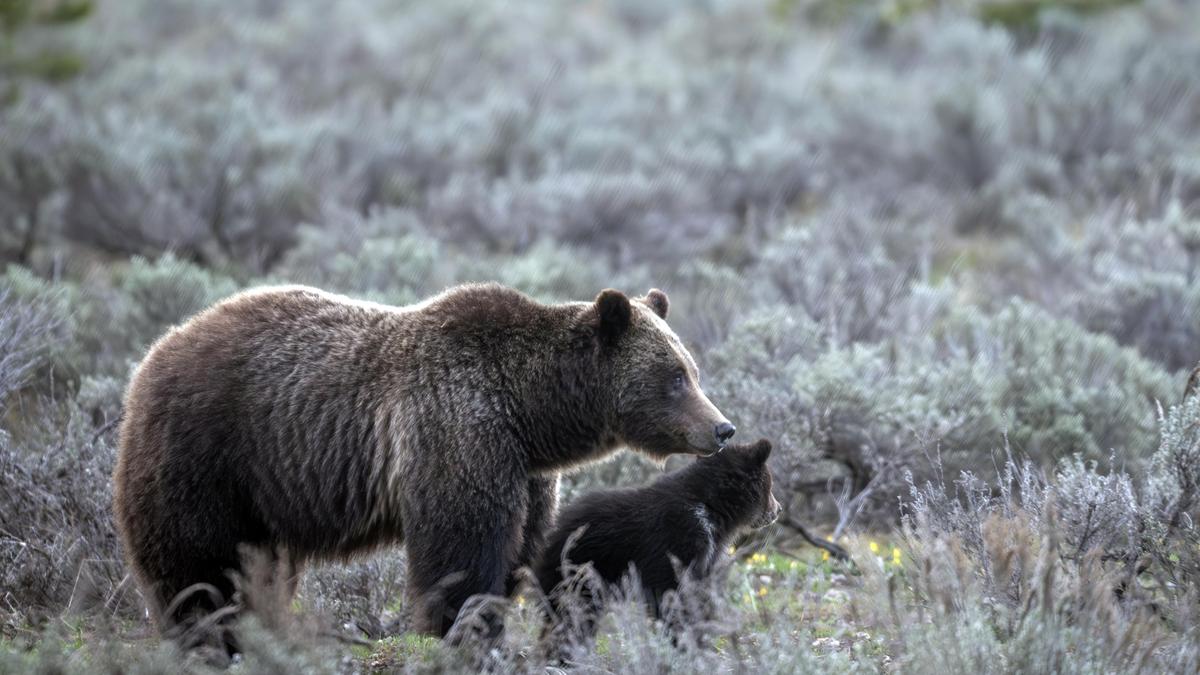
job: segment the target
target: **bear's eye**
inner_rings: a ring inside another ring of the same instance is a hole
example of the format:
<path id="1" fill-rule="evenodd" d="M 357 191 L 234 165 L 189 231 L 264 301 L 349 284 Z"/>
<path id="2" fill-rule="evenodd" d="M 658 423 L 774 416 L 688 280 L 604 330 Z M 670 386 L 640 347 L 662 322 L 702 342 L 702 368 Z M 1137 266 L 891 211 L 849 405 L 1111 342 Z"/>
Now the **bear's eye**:
<path id="1" fill-rule="evenodd" d="M 673 389 L 677 390 L 681 390 L 684 388 L 686 381 L 684 374 L 681 372 L 677 372 L 674 376 L 672 381 L 672 385 Z"/>

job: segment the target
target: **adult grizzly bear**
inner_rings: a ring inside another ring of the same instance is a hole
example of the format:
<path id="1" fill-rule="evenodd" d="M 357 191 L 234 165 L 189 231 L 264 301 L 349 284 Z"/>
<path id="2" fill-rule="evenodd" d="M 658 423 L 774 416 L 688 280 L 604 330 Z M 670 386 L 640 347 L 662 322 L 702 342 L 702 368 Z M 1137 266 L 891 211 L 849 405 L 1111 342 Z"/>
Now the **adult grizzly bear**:
<path id="1" fill-rule="evenodd" d="M 126 553 L 160 630 L 183 625 L 229 601 L 234 589 L 230 573 L 241 570 L 240 549 L 248 547 L 291 562 L 344 557 L 403 540 L 408 550 L 408 588 L 416 629 L 444 636 L 468 596 L 511 591 L 513 569 L 535 559 L 556 504 L 559 472 L 607 456 L 623 444 L 660 459 L 673 452 L 714 453 L 735 429 L 702 392 L 694 360 L 665 322 L 669 299 L 657 289 L 634 301 L 616 290 L 603 290 L 594 301 L 546 305 L 499 285 L 464 285 L 412 306 L 390 307 L 296 286 L 255 289 L 221 301 L 160 338 L 137 368 L 126 394 L 114 490 L 115 512 Z M 177 594 L 197 583 L 209 584 L 224 597 L 207 593 Z"/>

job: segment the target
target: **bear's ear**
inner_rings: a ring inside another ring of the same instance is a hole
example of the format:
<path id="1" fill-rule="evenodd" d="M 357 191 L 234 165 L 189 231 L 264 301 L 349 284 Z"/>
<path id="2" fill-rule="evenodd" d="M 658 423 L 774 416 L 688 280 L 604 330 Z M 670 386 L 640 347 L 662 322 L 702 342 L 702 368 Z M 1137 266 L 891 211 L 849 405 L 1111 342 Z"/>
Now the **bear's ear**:
<path id="1" fill-rule="evenodd" d="M 772 450 L 772 443 L 766 439 L 761 439 L 750 447 L 750 456 L 755 463 L 764 464 L 769 457 Z"/>
<path id="2" fill-rule="evenodd" d="M 666 320 L 669 309 L 669 300 L 666 293 L 656 288 L 651 288 L 642 300 L 648 306 L 661 318 Z"/>
<path id="3" fill-rule="evenodd" d="M 632 312 L 630 301 L 626 295 L 614 289 L 605 289 L 598 294 L 595 301 L 595 306 L 598 319 L 598 335 L 602 344 L 611 345 L 630 327 Z"/>

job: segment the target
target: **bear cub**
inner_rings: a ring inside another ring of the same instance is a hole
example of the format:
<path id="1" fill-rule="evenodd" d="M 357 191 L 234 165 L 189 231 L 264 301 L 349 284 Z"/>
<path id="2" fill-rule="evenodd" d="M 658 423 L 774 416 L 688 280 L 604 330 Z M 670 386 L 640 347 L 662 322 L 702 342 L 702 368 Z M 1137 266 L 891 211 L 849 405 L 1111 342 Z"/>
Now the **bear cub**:
<path id="1" fill-rule="evenodd" d="M 775 522 L 782 509 L 771 493 L 772 477 L 766 463 L 773 446 L 765 439 L 752 444 L 737 445 L 695 461 L 643 487 L 594 491 L 563 508 L 534 571 L 541 588 L 557 610 L 564 590 L 559 587 L 575 567 L 589 563 L 607 587 L 616 586 L 633 566 L 649 609 L 656 617 L 661 616 L 659 604 L 665 592 L 679 588 L 677 569 L 697 580 L 707 576 L 727 542 L 743 528 L 760 528 Z"/>

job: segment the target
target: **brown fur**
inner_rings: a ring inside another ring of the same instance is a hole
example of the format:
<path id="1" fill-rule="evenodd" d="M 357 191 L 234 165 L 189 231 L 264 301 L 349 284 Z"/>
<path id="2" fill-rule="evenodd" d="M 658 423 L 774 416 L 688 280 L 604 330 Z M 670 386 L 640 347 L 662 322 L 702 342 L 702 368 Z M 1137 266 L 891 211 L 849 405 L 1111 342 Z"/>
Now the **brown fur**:
<path id="1" fill-rule="evenodd" d="M 660 290 L 634 301 L 607 289 L 593 303 L 539 304 L 513 290 L 494 285 L 467 285 L 406 308 L 360 302 L 301 286 L 251 290 L 221 302 L 164 335 L 150 350 L 128 385 L 115 478 L 115 516 L 131 563 L 160 629 L 178 626 L 216 607 L 205 593 L 162 615 L 176 594 L 195 583 L 211 584 L 228 602 L 233 590 L 229 572 L 241 570 L 241 552 L 248 547 L 300 565 L 306 560 L 345 557 L 402 540 L 408 549 L 408 586 L 417 630 L 445 635 L 467 596 L 510 592 L 514 568 L 535 559 L 557 503 L 558 472 L 604 457 L 624 444 L 658 458 L 685 448 L 701 455 L 718 449 L 713 426 L 727 421 L 698 388 L 696 365 L 663 320 L 669 304 Z"/>

